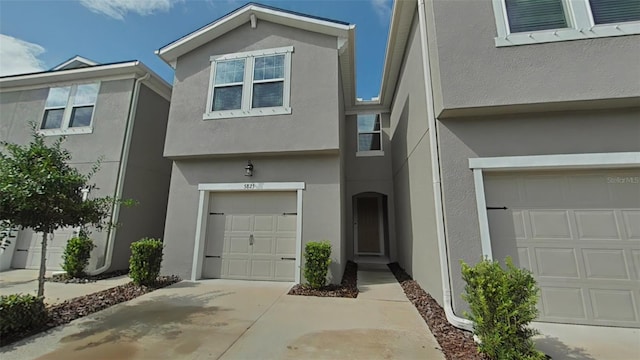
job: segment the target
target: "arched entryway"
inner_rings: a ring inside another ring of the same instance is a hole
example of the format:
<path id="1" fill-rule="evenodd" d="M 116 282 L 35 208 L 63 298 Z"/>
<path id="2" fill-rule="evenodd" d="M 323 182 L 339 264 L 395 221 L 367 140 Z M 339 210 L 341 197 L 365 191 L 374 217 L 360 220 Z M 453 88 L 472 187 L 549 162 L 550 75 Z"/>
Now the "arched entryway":
<path id="1" fill-rule="evenodd" d="M 388 254 L 388 215 L 387 196 L 383 194 L 371 192 L 357 194 L 353 196 L 354 248 L 353 250 L 356 257 L 369 256 L 376 256 L 383 257 Z"/>

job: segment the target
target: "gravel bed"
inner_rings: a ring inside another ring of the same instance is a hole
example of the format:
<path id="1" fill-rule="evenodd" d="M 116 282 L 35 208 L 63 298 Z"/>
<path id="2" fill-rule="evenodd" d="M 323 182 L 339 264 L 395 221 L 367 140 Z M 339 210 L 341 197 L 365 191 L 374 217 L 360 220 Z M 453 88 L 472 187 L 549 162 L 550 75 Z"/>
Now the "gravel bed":
<path id="1" fill-rule="evenodd" d="M 349 260 L 346 265 L 342 280 L 340 285 L 331 284 L 318 289 L 313 289 L 305 285 L 299 284 L 295 285 L 289 292 L 288 295 L 318 296 L 319 297 L 333 297 L 356 298 L 359 292 L 357 288 L 357 264 Z"/>
<path id="2" fill-rule="evenodd" d="M 473 339 L 472 333 L 456 328 L 447 321 L 444 311 L 441 306 L 412 279 L 396 262 L 388 265 L 390 269 L 402 287 L 407 297 L 414 305 L 429 327 L 439 344 L 447 360 L 461 359 L 468 360 L 486 360 L 487 358 L 478 353 L 477 347 Z"/>
<path id="3" fill-rule="evenodd" d="M 25 338 L 64 324 L 107 308 L 122 302 L 128 301 L 145 294 L 181 281 L 180 277 L 174 276 L 163 276 L 158 278 L 157 283 L 152 286 L 140 286 L 136 285 L 132 282 L 94 293 L 67 300 L 59 304 L 47 306 L 48 317 L 48 321 L 40 327 L 29 329 L 0 338 L 0 346 L 4 346 Z"/>
<path id="4" fill-rule="evenodd" d="M 97 275 L 83 277 L 81 278 L 71 278 L 65 273 L 60 274 L 56 274 L 51 277 L 44 279 L 48 282 L 67 283 L 90 283 L 95 282 L 99 280 L 102 280 L 129 274 L 129 269 L 124 270 L 118 270 L 110 272 Z"/>

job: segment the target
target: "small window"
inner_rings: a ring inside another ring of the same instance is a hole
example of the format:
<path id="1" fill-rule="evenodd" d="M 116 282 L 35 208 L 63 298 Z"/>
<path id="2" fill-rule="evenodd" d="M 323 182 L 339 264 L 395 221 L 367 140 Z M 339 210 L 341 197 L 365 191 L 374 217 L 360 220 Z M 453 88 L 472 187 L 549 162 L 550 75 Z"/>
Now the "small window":
<path id="1" fill-rule="evenodd" d="M 589 0 L 591 12 L 593 16 L 594 24 L 603 24 L 620 23 L 640 20 L 640 1 L 636 0 Z"/>
<path id="2" fill-rule="evenodd" d="M 521 32 L 527 32 L 554 29 L 567 28 L 567 22 L 564 8 L 561 0 L 505 0 L 510 32 L 514 33 Z"/>
<path id="3" fill-rule="evenodd" d="M 357 116 L 357 126 L 358 140 L 357 138 L 358 153 L 375 152 L 382 154 L 382 145 L 380 115 L 378 114 L 365 114 Z"/>
<path id="4" fill-rule="evenodd" d="M 69 133 L 84 133 L 91 132 L 90 126 L 91 126 L 94 109 L 97 98 L 99 87 L 98 83 L 50 88 L 45 107 L 43 118 L 40 129 L 46 134 L 53 135 L 57 135 Z"/>
<path id="5" fill-rule="evenodd" d="M 209 119 L 286 114 L 291 114 L 290 101 L 290 79 L 291 55 L 293 47 L 280 48 L 225 55 L 211 58 L 212 66 L 210 93 L 207 107 L 208 111 L 203 115 L 203 119 Z"/>

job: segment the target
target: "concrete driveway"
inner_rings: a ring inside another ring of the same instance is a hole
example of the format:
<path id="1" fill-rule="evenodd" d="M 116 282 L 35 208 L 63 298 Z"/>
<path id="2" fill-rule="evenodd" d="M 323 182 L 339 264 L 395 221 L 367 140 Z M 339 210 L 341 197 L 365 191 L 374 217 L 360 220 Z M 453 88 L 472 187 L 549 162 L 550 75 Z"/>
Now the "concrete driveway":
<path id="1" fill-rule="evenodd" d="M 18 359 L 177 359 L 291 359 L 298 358 L 329 359 L 340 358 L 363 359 L 444 359 L 435 340 L 411 303 L 397 294 L 402 291 L 389 272 L 388 279 L 377 285 L 362 286 L 366 289 L 358 299 L 320 298 L 285 295 L 292 284 L 280 283 L 210 280 L 195 283 L 184 282 L 165 288 L 113 307 L 24 341 L 0 349 L 0 356 L 3 360 Z"/>

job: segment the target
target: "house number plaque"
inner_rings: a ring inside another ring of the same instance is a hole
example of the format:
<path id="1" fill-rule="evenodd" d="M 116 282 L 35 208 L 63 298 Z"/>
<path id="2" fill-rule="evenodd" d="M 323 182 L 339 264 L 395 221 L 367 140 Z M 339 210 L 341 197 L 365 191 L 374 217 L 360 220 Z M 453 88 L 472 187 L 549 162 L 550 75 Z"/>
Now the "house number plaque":
<path id="1" fill-rule="evenodd" d="M 247 190 L 253 190 L 257 188 L 256 184 L 254 183 L 245 183 L 243 186 L 244 189 Z"/>

